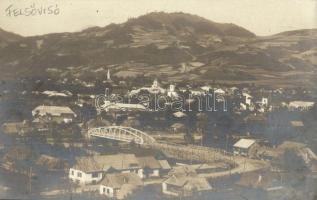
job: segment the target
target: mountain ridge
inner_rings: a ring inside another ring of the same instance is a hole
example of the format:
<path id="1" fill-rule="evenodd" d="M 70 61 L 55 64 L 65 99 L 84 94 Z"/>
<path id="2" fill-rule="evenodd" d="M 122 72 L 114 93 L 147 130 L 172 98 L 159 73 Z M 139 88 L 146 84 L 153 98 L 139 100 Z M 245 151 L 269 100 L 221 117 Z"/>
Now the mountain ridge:
<path id="1" fill-rule="evenodd" d="M 121 24 L 110 24 L 104 27 L 91 27 L 78 32 L 54 33 L 37 36 L 18 38 L 12 41 L 6 42 L 0 49 L 0 69 L 5 74 L 1 78 L 7 77 L 33 76 L 37 75 L 46 76 L 54 75 L 77 78 L 100 76 L 96 71 L 103 72 L 107 68 L 111 68 L 116 75 L 149 76 L 165 76 L 170 79 L 182 81 L 185 77 L 191 80 L 210 81 L 214 79 L 220 79 L 226 81 L 261 81 L 270 77 L 276 80 L 283 78 L 288 82 L 290 77 L 284 77 L 289 71 L 299 71 L 305 73 L 316 70 L 317 63 L 315 58 L 317 50 L 316 40 L 317 29 L 290 31 L 264 37 L 260 37 L 245 29 L 236 25 L 228 23 L 217 23 L 198 16 L 184 13 L 172 13 L 154 12 L 136 18 L 132 18 Z"/>

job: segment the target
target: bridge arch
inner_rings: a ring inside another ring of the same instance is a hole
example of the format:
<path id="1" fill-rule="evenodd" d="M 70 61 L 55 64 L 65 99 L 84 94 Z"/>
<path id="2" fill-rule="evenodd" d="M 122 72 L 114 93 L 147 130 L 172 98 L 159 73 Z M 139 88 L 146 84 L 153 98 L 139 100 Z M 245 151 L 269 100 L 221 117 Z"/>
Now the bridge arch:
<path id="1" fill-rule="evenodd" d="M 135 129 L 131 127 L 115 126 L 109 126 L 105 127 L 100 127 L 88 129 L 88 136 L 91 137 L 91 136 L 96 137 L 103 138 L 120 141 L 127 142 L 134 142 L 137 144 L 152 144 L 156 142 L 155 139 L 146 133 L 142 131 Z"/>

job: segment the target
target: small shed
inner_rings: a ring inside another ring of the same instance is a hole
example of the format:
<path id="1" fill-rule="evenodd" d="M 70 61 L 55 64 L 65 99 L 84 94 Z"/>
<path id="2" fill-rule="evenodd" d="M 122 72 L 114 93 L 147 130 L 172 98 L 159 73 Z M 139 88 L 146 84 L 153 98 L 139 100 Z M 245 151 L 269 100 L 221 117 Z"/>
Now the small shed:
<path id="1" fill-rule="evenodd" d="M 171 128 L 174 133 L 179 132 L 185 131 L 186 130 L 186 126 L 184 124 L 180 123 L 173 123 L 175 124 L 171 125 Z"/>
<path id="2" fill-rule="evenodd" d="M 234 154 L 239 155 L 241 155 L 248 156 L 250 151 L 251 147 L 255 145 L 256 141 L 251 139 L 240 139 L 240 140 L 236 142 L 233 146 L 233 150 Z"/>

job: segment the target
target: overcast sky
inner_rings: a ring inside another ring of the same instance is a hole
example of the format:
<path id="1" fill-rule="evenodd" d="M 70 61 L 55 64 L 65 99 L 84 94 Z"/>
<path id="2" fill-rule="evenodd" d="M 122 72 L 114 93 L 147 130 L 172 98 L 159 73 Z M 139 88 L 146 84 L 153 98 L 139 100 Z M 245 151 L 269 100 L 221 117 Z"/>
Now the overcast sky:
<path id="1" fill-rule="evenodd" d="M 195 14 L 216 22 L 233 23 L 243 27 L 253 32 L 258 35 L 269 35 L 284 31 L 290 30 L 312 28 L 317 28 L 317 0 L 0 0 L 0 27 L 5 30 L 14 32 L 25 36 L 36 35 L 55 32 L 69 32 L 78 31 L 91 26 L 105 26 L 111 23 L 121 23 L 125 21 L 130 17 L 134 17 L 155 11 L 176 12 L 180 11 L 188 13 Z M 59 15 L 16 16 L 8 16 L 7 8 L 12 4 L 12 8 L 22 8 L 30 7 L 31 3 L 36 3 L 36 8 L 45 7 L 57 4 L 60 10 Z"/>

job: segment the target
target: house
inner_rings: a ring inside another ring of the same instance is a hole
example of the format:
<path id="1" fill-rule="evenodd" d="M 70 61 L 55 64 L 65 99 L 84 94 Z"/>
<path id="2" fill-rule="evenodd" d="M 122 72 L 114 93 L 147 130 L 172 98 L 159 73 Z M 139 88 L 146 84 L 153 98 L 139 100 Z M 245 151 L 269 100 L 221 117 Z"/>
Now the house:
<path id="1" fill-rule="evenodd" d="M 167 195 L 176 196 L 192 196 L 193 194 L 205 191 L 211 190 L 212 188 L 207 179 L 198 176 L 194 169 L 185 165 L 186 166 L 178 166 L 174 168 L 171 172 L 169 177 L 165 180 L 163 181 L 162 186 L 162 192 Z"/>
<path id="2" fill-rule="evenodd" d="M 218 95 L 224 95 L 226 93 L 223 89 L 219 88 L 215 90 L 214 93 Z"/>
<path id="3" fill-rule="evenodd" d="M 49 120 L 50 121 L 54 121 L 58 123 L 68 123 L 73 121 L 77 116 L 69 107 L 61 106 L 49 106 L 41 105 L 32 110 L 32 116 L 35 118 L 45 118 Z"/>
<path id="4" fill-rule="evenodd" d="M 275 150 L 278 152 L 279 152 L 280 156 L 284 154 L 286 151 L 290 150 L 294 150 L 298 156 L 299 156 L 304 160 L 307 165 L 308 166 L 317 161 L 317 156 L 306 144 L 297 142 L 289 141 L 284 141 L 283 143 L 278 146 Z"/>
<path id="5" fill-rule="evenodd" d="M 288 199 L 291 197 L 287 195 L 291 193 L 290 185 L 289 187 L 288 183 L 287 185 L 289 178 L 287 175 L 281 175 L 281 174 L 277 172 L 263 171 L 259 171 L 255 172 L 250 172 L 242 174 L 241 173 L 240 180 L 236 183 L 239 187 L 251 189 L 249 188 L 261 189 L 261 190 L 266 192 L 267 196 L 267 199 L 281 199 L 282 196 L 284 199 Z"/>
<path id="6" fill-rule="evenodd" d="M 236 142 L 233 146 L 233 153 L 237 155 L 239 155 L 248 156 L 251 148 L 254 144 L 255 146 L 256 141 L 251 139 L 240 139 L 240 140 Z"/>
<path id="7" fill-rule="evenodd" d="M 143 186 L 142 179 L 141 181 L 140 177 L 133 173 L 125 173 L 121 174 L 107 174 L 101 182 L 100 185 L 99 191 L 101 195 L 104 195 L 110 198 L 119 199 L 125 199 L 128 195 L 132 194 L 133 191 Z"/>
<path id="8" fill-rule="evenodd" d="M 55 157 L 43 154 L 37 159 L 36 164 L 38 165 L 45 168 L 45 169 L 54 171 L 57 170 L 63 170 L 67 168 L 68 166 L 68 162 L 65 160 Z"/>
<path id="9" fill-rule="evenodd" d="M 101 109 L 103 109 L 107 111 L 111 110 L 115 110 L 132 111 L 146 111 L 147 109 L 144 105 L 140 104 L 125 103 L 115 102 L 111 102 L 107 100 L 107 101 L 103 102 L 105 103 L 101 106 Z"/>
<path id="10" fill-rule="evenodd" d="M 289 101 L 288 108 L 291 111 L 306 111 L 313 107 L 314 106 L 314 102 L 302 101 L 291 101 L 290 103 Z"/>
<path id="11" fill-rule="evenodd" d="M 256 99 L 255 103 L 258 107 L 263 108 L 263 109 L 268 107 L 268 98 L 266 97 L 257 97 L 259 98 L 254 98 Z"/>
<path id="12" fill-rule="evenodd" d="M 133 154 L 117 154 L 113 155 L 104 155 L 85 157 L 78 158 L 76 163 L 69 171 L 69 178 L 74 182 L 81 184 L 95 184 L 101 181 L 105 174 L 120 173 L 135 173 L 141 178 L 160 177 L 163 169 L 162 165 L 152 156 L 142 157 L 137 157 Z"/>
<path id="13" fill-rule="evenodd" d="M 170 84 L 169 89 L 167 91 L 167 96 L 170 97 L 178 97 L 179 96 L 175 89 L 175 85 L 174 84 Z"/>
<path id="14" fill-rule="evenodd" d="M 187 87 L 178 87 L 178 91 L 181 91 L 179 92 L 184 93 L 189 92 L 189 88 Z M 205 89 L 201 89 L 204 90 L 205 92 Z"/>
<path id="15" fill-rule="evenodd" d="M 157 79 L 156 78 L 151 86 L 152 87 L 144 87 L 137 89 L 131 90 L 129 94 L 131 96 L 132 96 L 139 94 L 141 91 L 145 91 L 151 94 L 162 94 L 166 93 L 166 90 L 165 89 L 161 87 Z"/>
<path id="16" fill-rule="evenodd" d="M 187 116 L 184 112 L 178 111 L 174 113 L 173 112 L 173 116 L 177 118 L 182 118 Z"/>
<path id="17" fill-rule="evenodd" d="M 244 93 L 242 94 L 245 99 L 244 98 L 244 103 L 249 106 L 252 104 L 252 100 L 253 98 L 250 94 L 246 93 Z"/>
<path id="18" fill-rule="evenodd" d="M 167 160 L 158 160 L 159 164 L 160 162 L 161 170 L 161 175 L 166 174 L 172 169 L 170 165 Z"/>
<path id="19" fill-rule="evenodd" d="M 282 191 L 285 189 L 284 186 L 281 175 L 279 173 L 264 171 L 260 171 L 258 172 L 250 172 L 242 174 L 241 173 L 240 179 L 236 184 L 241 187 L 252 188 L 260 188 L 268 192 L 273 192 Z"/>
<path id="20" fill-rule="evenodd" d="M 194 96 L 201 96 L 206 94 L 206 92 L 205 91 L 201 89 L 196 89 L 198 90 L 190 90 L 190 93 Z"/>
<path id="21" fill-rule="evenodd" d="M 232 96 L 236 94 L 237 94 L 237 93 L 239 90 L 239 88 L 238 88 L 234 86 L 230 88 L 229 89 L 228 91 L 229 95 L 233 95 Z"/>
<path id="22" fill-rule="evenodd" d="M 262 105 L 264 106 L 268 106 L 268 98 L 266 97 L 262 97 L 261 102 Z"/>
<path id="23" fill-rule="evenodd" d="M 177 133 L 178 132 L 182 132 L 186 131 L 186 126 L 182 123 L 175 123 L 173 124 L 172 124 L 170 128 L 171 128 L 172 132 Z"/>
<path id="24" fill-rule="evenodd" d="M 53 91 L 48 90 L 44 91 L 41 93 L 49 97 L 71 97 L 73 94 L 71 92 L 67 91 L 57 92 L 59 91 Z"/>
<path id="25" fill-rule="evenodd" d="M 273 171 L 274 170 L 280 170 L 281 164 L 280 162 L 275 162 L 278 161 L 284 156 L 285 152 L 289 151 L 289 150 L 293 151 L 305 161 L 305 163 L 309 165 L 314 162 L 317 161 L 317 157 L 315 153 L 309 148 L 308 148 L 306 144 L 296 142 L 288 141 L 284 141 L 283 143 L 273 148 L 267 147 L 264 148 L 263 146 L 259 149 L 257 153 L 262 158 L 273 160 L 275 160 L 275 161 L 271 163 Z"/>
<path id="26" fill-rule="evenodd" d="M 226 164 L 222 163 L 209 164 L 203 163 L 202 164 L 198 164 L 190 165 L 195 171 L 198 174 L 205 174 L 221 171 L 223 171 L 229 168 L 230 167 Z"/>
<path id="27" fill-rule="evenodd" d="M 142 178 L 147 178 L 160 177 L 160 171 L 162 168 L 162 167 L 159 161 L 154 158 L 153 156 L 148 156 L 144 157 L 137 157 L 138 162 L 141 168 L 141 169 L 138 170 L 138 176 Z"/>
<path id="28" fill-rule="evenodd" d="M 29 146 L 21 145 L 10 145 L 6 150 L 1 160 L 0 167 L 4 169 L 15 173 L 27 175 L 27 176 L 31 175 L 30 172 L 30 168 L 32 165 L 29 161 L 34 159 L 34 155 L 32 150 Z M 34 173 L 32 173 L 33 177 Z"/>
<path id="29" fill-rule="evenodd" d="M 201 89 L 205 91 L 207 93 L 213 88 L 210 86 L 202 86 Z"/>
<path id="30" fill-rule="evenodd" d="M 75 165 L 69 171 L 69 178 L 73 181 L 79 184 L 95 184 L 101 181 L 105 173 L 128 173 L 133 172 L 137 173 L 139 169 L 141 169 L 137 160 L 134 154 L 118 154 L 114 155 L 104 155 L 98 156 L 82 157 L 78 159 Z"/>

